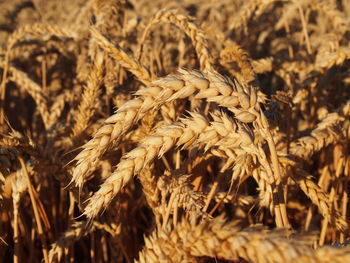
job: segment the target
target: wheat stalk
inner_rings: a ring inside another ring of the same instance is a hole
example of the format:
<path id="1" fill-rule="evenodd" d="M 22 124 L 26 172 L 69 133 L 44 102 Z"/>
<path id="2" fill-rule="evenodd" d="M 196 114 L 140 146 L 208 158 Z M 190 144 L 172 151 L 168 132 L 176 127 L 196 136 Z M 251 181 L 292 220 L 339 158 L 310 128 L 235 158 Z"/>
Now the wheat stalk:
<path id="1" fill-rule="evenodd" d="M 139 59 L 141 58 L 144 44 L 146 40 L 148 32 L 149 32 L 151 27 L 162 22 L 168 22 L 173 24 L 177 26 L 187 34 L 191 39 L 194 46 L 196 50 L 200 65 L 200 68 L 205 71 L 213 71 L 213 59 L 211 55 L 207 44 L 207 40 L 204 31 L 195 23 L 193 18 L 181 14 L 176 10 L 169 10 L 163 9 L 156 13 L 148 23 L 146 27 L 143 32 L 138 49 Z"/>

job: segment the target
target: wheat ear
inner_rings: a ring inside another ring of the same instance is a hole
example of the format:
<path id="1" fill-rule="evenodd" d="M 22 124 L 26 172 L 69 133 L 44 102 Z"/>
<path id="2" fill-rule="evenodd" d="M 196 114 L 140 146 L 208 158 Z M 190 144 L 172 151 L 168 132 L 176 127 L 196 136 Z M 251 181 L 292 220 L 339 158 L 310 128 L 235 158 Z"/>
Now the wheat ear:
<path id="1" fill-rule="evenodd" d="M 343 232 L 347 231 L 349 227 L 347 222 L 338 211 L 333 208 L 330 199 L 323 189 L 321 188 L 310 179 L 311 176 L 303 170 L 299 168 L 294 168 L 292 177 L 297 183 L 301 189 L 319 209 L 324 218 L 325 218 L 340 231 Z"/>
<path id="2" fill-rule="evenodd" d="M 100 93 L 100 86 L 102 81 L 103 75 L 103 53 L 98 51 L 95 56 L 92 67 L 90 73 L 88 77 L 87 83 L 82 96 L 82 100 L 79 106 L 78 113 L 75 120 L 75 124 L 72 130 L 72 139 L 75 140 L 87 127 L 89 122 L 95 111 L 95 106 L 98 100 L 98 97 Z"/>
<path id="3" fill-rule="evenodd" d="M 156 13 L 154 17 L 150 21 L 147 25 L 144 31 L 140 41 L 139 52 L 139 58 L 141 57 L 144 44 L 145 40 L 146 42 L 147 35 L 151 27 L 161 22 L 166 22 L 171 23 L 177 26 L 187 34 L 191 39 L 196 51 L 199 61 L 201 69 L 205 71 L 213 71 L 213 59 L 210 53 L 207 43 L 207 39 L 204 32 L 194 21 L 194 19 L 188 16 L 181 14 L 176 9 L 169 10 L 163 9 Z"/>
<path id="4" fill-rule="evenodd" d="M 51 248 L 49 252 L 49 262 L 60 262 L 64 254 L 74 242 L 78 240 L 81 236 L 85 235 L 94 230 L 95 229 L 87 226 L 89 225 L 85 222 L 84 221 L 80 222 L 76 222 L 72 223 L 69 229 L 63 233 L 61 237 L 55 242 L 51 245 Z"/>
<path id="5" fill-rule="evenodd" d="M 311 263 L 323 262 L 325 263 L 346 261 L 350 259 L 350 248 L 340 249 L 326 247 L 315 250 L 305 236 L 293 237 L 291 232 L 285 229 L 273 230 L 272 231 L 260 226 L 252 227 L 241 229 L 236 222 L 232 222 L 226 223 L 221 216 L 210 221 L 206 221 L 195 225 L 184 220 L 172 231 L 166 230 L 159 230 L 154 232 L 152 236 L 146 238 L 144 248 L 139 255 L 139 263 L 152 262 L 195 262 L 195 257 L 209 257 L 235 261 L 243 259 L 248 262 L 257 263 L 269 262 L 274 263 L 281 262 L 292 263 L 313 262 Z"/>
<path id="6" fill-rule="evenodd" d="M 202 115 L 195 113 L 191 113 L 192 118 L 186 118 L 178 122 L 168 125 L 159 127 L 153 135 L 146 137 L 138 147 L 123 156 L 117 168 L 107 180 L 101 185 L 99 190 L 90 198 L 88 204 L 84 210 L 84 214 L 91 219 L 97 216 L 101 210 L 105 209 L 112 200 L 128 182 L 132 179 L 133 175 L 139 174 L 143 168 L 153 161 L 156 157 L 160 158 L 174 146 L 180 147 L 187 149 L 196 144 L 201 143 L 206 144 L 206 151 L 220 143 L 220 139 L 225 135 L 229 137 L 228 143 L 232 148 L 247 147 L 252 141 L 246 133 L 245 135 L 241 128 L 237 125 L 225 115 L 217 116 L 215 122 L 210 122 Z M 209 138 L 213 143 L 207 144 Z M 221 123 L 217 120 L 221 118 Z"/>
<path id="7" fill-rule="evenodd" d="M 116 145 L 117 141 L 141 118 L 150 111 L 159 108 L 163 103 L 189 97 L 195 93 L 197 98 L 203 98 L 217 103 L 222 106 L 232 109 L 241 104 L 243 108 L 235 110 L 236 118 L 243 122 L 253 122 L 256 118 L 253 114 L 245 110 L 257 102 L 257 97 L 255 93 L 255 100 L 250 100 L 246 93 L 237 91 L 239 84 L 228 79 L 216 73 L 210 72 L 206 74 L 199 71 L 178 70 L 182 74 L 169 76 L 152 82 L 151 86 L 136 92 L 137 97 L 129 101 L 119 108 L 114 115 L 105 120 L 104 124 L 96 133 L 93 138 L 83 146 L 83 150 L 75 157 L 77 164 L 73 172 L 72 180 L 77 186 L 82 187 L 86 176 L 89 174 L 89 169 L 93 169 L 96 165 L 99 159 L 108 149 Z"/>
<path id="8" fill-rule="evenodd" d="M 126 53 L 127 52 L 117 45 L 118 44 L 113 43 L 104 36 L 95 28 L 91 26 L 91 30 L 90 28 L 92 38 L 96 41 L 97 45 L 110 55 L 112 58 L 116 59 L 118 63 L 132 73 L 142 82 L 146 85 L 150 85 L 151 76 L 149 71 L 139 62 L 130 55 Z"/>

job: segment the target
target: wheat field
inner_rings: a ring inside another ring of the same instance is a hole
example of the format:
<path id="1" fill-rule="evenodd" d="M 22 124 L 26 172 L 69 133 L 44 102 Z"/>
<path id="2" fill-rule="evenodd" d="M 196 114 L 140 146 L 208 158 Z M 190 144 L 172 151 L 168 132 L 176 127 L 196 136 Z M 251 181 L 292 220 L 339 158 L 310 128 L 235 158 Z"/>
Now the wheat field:
<path id="1" fill-rule="evenodd" d="M 350 146 L 350 1 L 346 0 L 151 0 L 0 0 L 0 262 L 37 262 L 92 263 L 213 262 L 255 263 L 350 262 L 349 202 Z"/>

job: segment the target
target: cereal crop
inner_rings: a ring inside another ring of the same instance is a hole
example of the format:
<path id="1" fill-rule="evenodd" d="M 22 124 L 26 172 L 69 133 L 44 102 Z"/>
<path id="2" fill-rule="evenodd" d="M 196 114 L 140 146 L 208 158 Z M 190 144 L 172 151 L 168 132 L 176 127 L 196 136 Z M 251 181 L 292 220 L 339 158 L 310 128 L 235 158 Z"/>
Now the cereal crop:
<path id="1" fill-rule="evenodd" d="M 350 148 L 350 0 L 152 0 L 0 0 L 0 262 L 70 262 L 102 263 L 205 262 L 261 263 L 350 262 L 349 202 Z"/>

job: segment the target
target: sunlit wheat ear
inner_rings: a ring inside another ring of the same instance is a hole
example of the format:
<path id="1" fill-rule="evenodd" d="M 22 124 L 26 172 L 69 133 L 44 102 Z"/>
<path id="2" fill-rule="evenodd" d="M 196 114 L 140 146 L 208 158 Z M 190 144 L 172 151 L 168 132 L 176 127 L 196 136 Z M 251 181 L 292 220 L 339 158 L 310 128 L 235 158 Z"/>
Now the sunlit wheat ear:
<path id="1" fill-rule="evenodd" d="M 98 161 L 108 149 L 116 146 L 124 134 L 144 116 L 152 110 L 159 108 L 162 104 L 179 99 L 184 99 L 194 95 L 206 100 L 218 103 L 221 106 L 233 109 L 241 103 L 247 101 L 241 99 L 245 92 L 237 93 L 238 83 L 233 83 L 228 79 L 215 72 L 204 73 L 200 71 L 194 71 L 179 69 L 179 75 L 172 75 L 153 81 L 150 86 L 136 92 L 137 96 L 133 99 L 128 101 L 117 110 L 115 114 L 106 119 L 103 126 L 96 132 L 93 138 L 83 146 L 83 150 L 75 158 L 77 164 L 74 170 L 72 180 L 77 186 L 81 187 L 90 171 L 94 169 Z M 242 121 L 249 123 L 256 119 L 251 113 L 237 109 L 237 118 Z M 252 105 L 252 111 L 257 99 L 251 101 Z M 211 93 L 205 91 L 211 89 Z"/>
<path id="2" fill-rule="evenodd" d="M 250 154 L 255 155 L 259 152 L 256 146 L 253 145 L 253 136 L 249 134 L 249 130 L 240 123 L 236 123 L 226 115 L 217 112 L 211 116 L 216 120 L 210 123 L 204 116 L 197 113 L 189 113 L 192 118 L 181 118 L 180 122 L 177 122 L 170 125 L 160 127 L 156 129 L 155 133 L 145 138 L 138 147 L 129 152 L 123 156 L 115 171 L 106 180 L 100 187 L 100 188 L 89 200 L 89 202 L 83 213 L 90 218 L 96 217 L 99 213 L 109 205 L 112 200 L 131 179 L 135 175 L 140 174 L 145 166 L 149 165 L 154 159 L 162 157 L 168 151 L 175 146 L 184 149 L 188 149 L 199 144 L 205 145 L 205 152 L 214 147 L 220 147 L 225 148 L 234 152 L 235 150 Z M 268 179 L 271 183 L 272 178 Z"/>
<path id="3" fill-rule="evenodd" d="M 330 262 L 330 257 L 322 258 L 325 253 L 329 253 L 336 258 L 347 258 L 345 250 L 341 252 L 334 248 L 330 248 L 326 247 L 315 250 L 310 247 L 311 243 L 308 236 L 293 236 L 291 232 L 285 229 L 276 230 L 270 231 L 263 227 L 252 227 L 244 229 L 237 226 L 237 222 L 226 223 L 221 217 L 195 225 L 184 220 L 176 227 L 172 231 L 166 230 L 155 230 L 153 234 L 146 239 L 146 243 L 144 248 L 140 253 L 140 257 L 139 262 L 147 262 L 147 259 L 157 258 L 161 257 L 166 262 L 175 262 L 179 260 L 191 262 L 195 259 L 192 257 L 206 256 L 229 260 L 238 260 L 242 258 L 250 262 L 261 262 L 262 259 L 268 257 L 271 262 L 276 262 L 285 259 L 289 262 L 301 262 L 306 259 L 309 262 Z"/>

